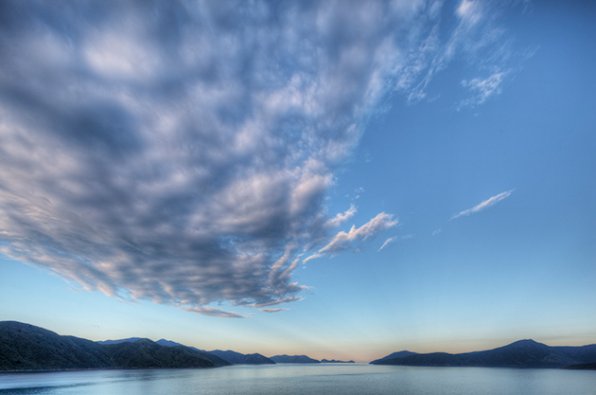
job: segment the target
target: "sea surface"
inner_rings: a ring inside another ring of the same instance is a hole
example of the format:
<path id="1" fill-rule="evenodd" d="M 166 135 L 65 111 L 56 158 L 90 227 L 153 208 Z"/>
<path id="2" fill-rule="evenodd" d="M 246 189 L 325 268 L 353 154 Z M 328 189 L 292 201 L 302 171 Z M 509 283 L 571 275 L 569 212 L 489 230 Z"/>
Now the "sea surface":
<path id="1" fill-rule="evenodd" d="M 435 394 L 481 395 L 496 394 L 545 395 L 553 394 L 578 395 L 596 395 L 596 371 L 580 371 L 548 369 L 463 368 L 409 367 L 369 365 L 365 364 L 319 364 L 315 365 L 279 364 L 275 365 L 240 365 L 210 369 L 174 369 L 77 371 L 45 373 L 0 374 L 0 394 L 32 394 L 55 395 L 78 394 L 124 395 L 217 394 L 392 394 L 426 395 Z"/>

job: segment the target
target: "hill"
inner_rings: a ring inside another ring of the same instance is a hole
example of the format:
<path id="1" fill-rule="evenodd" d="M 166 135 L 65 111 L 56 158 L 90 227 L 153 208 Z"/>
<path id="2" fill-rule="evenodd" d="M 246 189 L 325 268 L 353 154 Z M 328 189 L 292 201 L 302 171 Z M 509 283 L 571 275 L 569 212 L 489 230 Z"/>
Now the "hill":
<path id="1" fill-rule="evenodd" d="M 204 358 L 209 360 L 217 366 L 223 366 L 228 365 L 233 363 L 223 359 L 217 355 L 191 346 L 186 346 L 182 344 L 170 340 L 164 339 L 158 339 L 155 343 L 162 346 L 167 347 L 187 347 L 201 354 Z"/>
<path id="2" fill-rule="evenodd" d="M 557 346 L 553 347 L 527 339 L 515 342 L 505 346 L 489 350 L 455 354 L 439 352 L 421 354 L 404 351 L 392 354 L 380 359 L 371 362 L 371 364 L 422 366 L 463 366 L 496 367 L 548 368 L 559 368 L 592 363 L 596 362 L 596 345 L 574 347 L 564 346 Z"/>
<path id="3" fill-rule="evenodd" d="M 283 354 L 285 355 L 280 355 L 272 356 L 271 359 L 277 363 L 303 363 L 307 364 L 314 363 L 320 363 L 320 361 L 309 357 L 305 355 L 287 355 Z"/>
<path id="4" fill-rule="evenodd" d="M 146 339 L 116 342 L 104 344 L 72 336 L 62 336 L 45 329 L 31 325 L 13 321 L 2 321 L 0 325 L 0 371 L 85 369 L 112 368 L 124 369 L 131 368 L 200 368 L 227 365 L 225 361 L 216 361 L 207 357 L 201 352 L 185 346 L 166 347 Z"/>
<path id="5" fill-rule="evenodd" d="M 262 355 L 257 353 L 251 354 L 244 354 L 230 350 L 214 350 L 209 352 L 210 354 L 215 355 L 231 364 L 275 364 L 276 362 Z"/>

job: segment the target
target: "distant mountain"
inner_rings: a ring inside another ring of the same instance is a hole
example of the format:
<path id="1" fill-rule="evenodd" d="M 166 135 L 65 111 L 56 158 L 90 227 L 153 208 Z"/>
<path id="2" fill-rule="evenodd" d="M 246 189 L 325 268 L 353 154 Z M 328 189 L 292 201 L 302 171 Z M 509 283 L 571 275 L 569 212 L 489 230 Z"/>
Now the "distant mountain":
<path id="1" fill-rule="evenodd" d="M 352 360 L 346 361 L 331 359 L 332 360 L 325 359 L 323 359 L 319 362 L 324 363 L 356 363 Z"/>
<path id="2" fill-rule="evenodd" d="M 102 344 L 105 345 L 117 344 L 126 343 L 136 342 L 142 340 L 149 340 L 149 339 L 137 337 L 131 337 L 129 338 L 117 339 L 113 340 L 109 340 L 97 341 L 96 343 Z"/>
<path id="3" fill-rule="evenodd" d="M 229 350 L 204 351 L 194 347 L 189 347 L 167 339 L 161 339 L 156 342 L 142 338 L 132 338 L 94 342 L 89 340 L 72 336 L 62 336 L 48 330 L 31 325 L 13 321 L 1 321 L 0 326 L 0 371 L 84 369 L 171 368 L 198 368 L 222 366 L 231 364 L 318 363 L 352 363 L 353 361 L 326 360 L 319 361 L 304 355 L 278 355 L 268 358 L 260 354 L 244 354 Z M 409 351 L 400 351 L 371 362 L 371 364 L 421 366 L 469 366 L 492 367 L 547 368 L 596 369 L 596 344 L 576 347 L 568 346 L 550 346 L 531 340 L 521 340 L 505 346 L 489 350 L 455 354 L 438 352 L 432 353 L 416 353 Z"/>
<path id="4" fill-rule="evenodd" d="M 162 339 L 164 338 L 158 340 L 154 343 L 160 344 L 159 345 L 167 347 L 184 346 L 183 344 L 173 341 L 165 339 Z M 191 346 L 187 346 L 198 350 L 200 349 Z"/>
<path id="5" fill-rule="evenodd" d="M 244 354 L 230 350 L 214 350 L 208 352 L 208 353 L 216 356 L 232 364 L 276 364 L 273 360 L 262 355 L 257 353 L 251 354 Z"/>
<path id="6" fill-rule="evenodd" d="M 139 340 L 141 341 L 108 345 L 104 346 L 114 368 L 193 368 L 214 367 L 218 365 L 201 353 L 188 347 L 181 346 L 171 347 L 165 347 L 149 340 Z"/>
<path id="7" fill-rule="evenodd" d="M 596 345 L 592 345 L 576 347 L 560 346 L 550 346 L 529 339 L 518 341 L 505 346 L 490 350 L 453 354 L 439 352 L 422 354 L 405 351 L 392 354 L 378 360 L 372 361 L 371 364 L 422 366 L 464 366 L 497 367 L 546 368 L 557 368 L 596 363 Z"/>
<path id="8" fill-rule="evenodd" d="M 76 369 L 115 368 L 123 369 L 130 368 L 200 368 L 227 365 L 225 361 L 215 361 L 211 358 L 206 357 L 203 353 L 185 346 L 165 347 L 147 339 L 143 339 L 105 344 L 71 336 L 62 336 L 48 330 L 31 325 L 13 321 L 2 321 L 0 325 L 0 370 L 53 370 Z"/>
<path id="9" fill-rule="evenodd" d="M 382 358 L 369 362 L 372 364 L 383 364 L 382 362 L 386 361 L 405 357 L 413 355 L 417 354 L 416 353 L 411 351 L 403 350 L 404 351 L 400 351 L 392 353 Z"/>
<path id="10" fill-rule="evenodd" d="M 164 339 L 158 339 L 155 343 L 161 346 L 168 347 L 177 347 L 181 346 L 183 347 L 187 347 L 196 351 L 200 353 L 204 358 L 209 360 L 217 366 L 222 366 L 232 364 L 232 363 L 224 359 L 213 353 L 191 346 L 187 346 L 170 340 Z"/>
<path id="11" fill-rule="evenodd" d="M 276 363 L 301 363 L 308 364 L 315 363 L 320 363 L 320 361 L 309 357 L 305 355 L 277 355 L 270 358 Z"/>

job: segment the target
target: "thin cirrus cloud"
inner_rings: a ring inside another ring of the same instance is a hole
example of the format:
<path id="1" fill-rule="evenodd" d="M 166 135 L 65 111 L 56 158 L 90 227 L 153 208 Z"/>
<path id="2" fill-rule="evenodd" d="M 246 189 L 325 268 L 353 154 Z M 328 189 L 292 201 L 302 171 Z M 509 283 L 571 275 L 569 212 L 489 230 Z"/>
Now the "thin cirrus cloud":
<path id="1" fill-rule="evenodd" d="M 470 208 L 464 210 L 452 216 L 450 220 L 454 220 L 463 217 L 472 215 L 491 207 L 500 202 L 510 197 L 514 190 L 510 190 L 508 191 L 502 192 L 487 199 Z"/>
<path id="2" fill-rule="evenodd" d="M 506 75 L 506 72 L 498 70 L 484 78 L 474 78 L 470 80 L 462 80 L 462 86 L 468 89 L 472 94 L 472 96 L 464 100 L 460 104 L 460 108 L 468 106 L 470 107 L 474 107 L 484 103 L 488 98 L 501 92 L 503 82 Z"/>
<path id="3" fill-rule="evenodd" d="M 464 58 L 491 49 L 487 44 L 473 46 L 489 23 L 441 30 L 444 18 L 460 18 L 451 5 L 433 1 L 275 2 L 125 2 L 116 7 L 105 1 L 50 2 L 3 1 L 0 38 L 0 253 L 21 261 L 35 263 L 83 286 L 110 295 L 173 305 L 207 316 L 239 317 L 236 307 L 260 308 L 297 301 L 304 286 L 291 277 L 305 254 L 334 254 L 368 238 L 374 223 L 380 233 L 395 223 L 390 214 L 380 213 L 362 227 L 332 235 L 332 229 L 356 214 L 356 207 L 330 219 L 324 200 L 334 181 L 334 171 L 357 144 L 364 120 L 386 94 L 395 91 L 422 96 L 434 76 L 460 49 Z"/>
<path id="4" fill-rule="evenodd" d="M 419 102 L 429 96 L 428 89 L 437 74 L 446 69 L 456 56 L 474 65 L 483 72 L 508 68 L 512 57 L 512 51 L 510 43 L 506 36 L 506 31 L 498 23 L 498 18 L 502 11 L 497 2 L 473 0 L 462 0 L 456 6 L 454 12 L 454 28 L 444 41 L 441 37 L 440 25 L 431 25 L 423 39 L 418 42 L 418 47 L 415 51 L 408 53 L 409 63 L 397 79 L 396 89 L 405 94 L 410 103 Z M 479 102 L 479 92 L 471 86 L 461 84 L 467 90 L 465 94 L 471 96 L 463 100 L 458 107 L 462 108 L 482 104 L 490 94 L 481 102 Z M 428 17 L 440 13 L 441 8 L 430 6 L 428 12 Z M 497 85 L 499 85 L 507 74 L 503 73 Z"/>
<path id="5" fill-rule="evenodd" d="M 345 222 L 346 221 L 350 219 L 356 214 L 357 210 L 356 206 L 352 203 L 349 208 L 346 211 L 338 213 L 327 221 L 327 226 L 331 228 L 334 228 L 339 226 Z"/>
<path id="6" fill-rule="evenodd" d="M 379 233 L 397 226 L 398 222 L 391 214 L 381 212 L 360 227 L 352 226 L 349 231 L 339 231 L 336 235 L 332 237 L 330 241 L 316 252 L 304 259 L 305 263 L 319 258 L 353 248 L 360 242 L 365 241 Z"/>
<path id="7" fill-rule="evenodd" d="M 395 236 L 391 236 L 385 240 L 379 248 L 378 251 L 381 251 L 397 240 L 397 237 Z"/>
<path id="8" fill-rule="evenodd" d="M 275 313 L 279 312 L 286 311 L 288 310 L 284 308 L 269 308 L 267 309 L 262 309 L 261 311 L 268 313 Z"/>

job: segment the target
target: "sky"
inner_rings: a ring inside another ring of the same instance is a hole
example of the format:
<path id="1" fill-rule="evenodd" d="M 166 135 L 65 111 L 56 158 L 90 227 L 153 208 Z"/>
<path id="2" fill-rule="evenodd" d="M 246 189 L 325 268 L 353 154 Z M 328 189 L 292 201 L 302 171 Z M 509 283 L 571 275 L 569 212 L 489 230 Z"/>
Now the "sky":
<path id="1" fill-rule="evenodd" d="M 406 1 L 302 2 L 163 1 L 115 3 L 95 1 L 62 2 L 2 1 L 0 11 L 0 320 L 15 320 L 94 340 L 130 337 L 166 338 L 205 349 L 227 349 L 271 355 L 283 353 L 368 361 L 398 350 L 458 352 L 495 347 L 522 338 L 567 345 L 596 344 L 596 132 L 596 23 L 596 4 L 590 2 L 524 1 Z"/>

